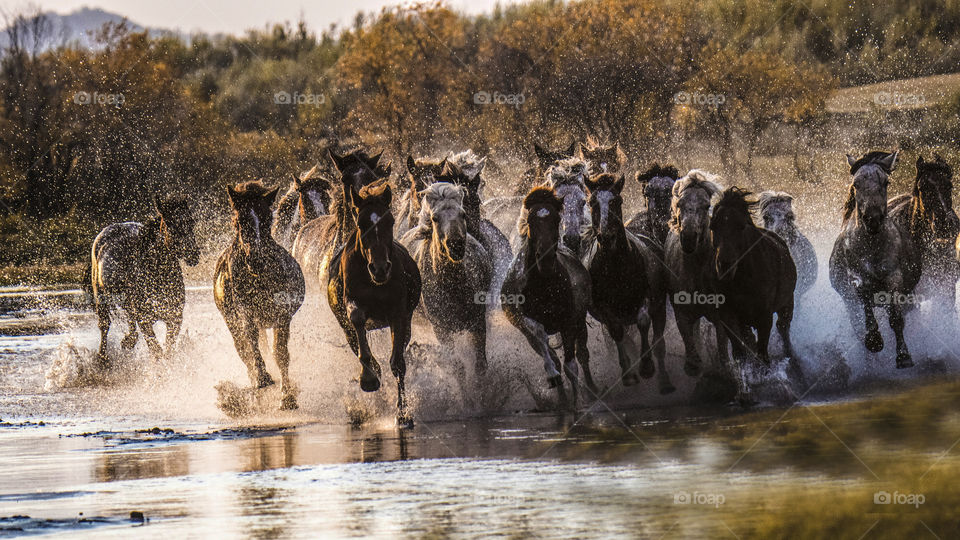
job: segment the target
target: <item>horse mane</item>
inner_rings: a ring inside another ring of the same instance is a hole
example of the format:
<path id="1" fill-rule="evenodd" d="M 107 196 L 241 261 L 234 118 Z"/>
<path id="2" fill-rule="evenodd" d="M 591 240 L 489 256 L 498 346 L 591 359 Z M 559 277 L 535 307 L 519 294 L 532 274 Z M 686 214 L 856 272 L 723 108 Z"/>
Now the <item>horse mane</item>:
<path id="1" fill-rule="evenodd" d="M 715 212 L 722 207 L 727 208 L 732 208 L 734 211 L 748 216 L 750 224 L 754 223 L 751 214 L 759 203 L 757 200 L 751 200 L 746 197 L 752 196 L 752 192 L 740 188 L 735 185 L 723 191 L 721 196 L 714 208 Z"/>
<path id="2" fill-rule="evenodd" d="M 304 181 L 309 180 L 318 175 L 319 164 L 315 164 L 310 170 L 303 172 L 299 175 L 299 180 Z"/>
<path id="3" fill-rule="evenodd" d="M 358 193 L 359 197 L 362 201 L 371 198 L 380 198 L 386 196 L 392 196 L 392 191 L 388 182 L 380 180 L 363 186 Z"/>
<path id="4" fill-rule="evenodd" d="M 520 216 L 518 220 L 517 227 L 519 234 L 523 237 L 527 237 L 529 232 L 527 222 L 529 211 L 533 206 L 547 204 L 558 205 L 558 199 L 553 189 L 548 186 L 537 186 L 532 189 L 524 198 Z"/>
<path id="5" fill-rule="evenodd" d="M 790 193 L 779 191 L 768 190 L 760 193 L 758 197 L 758 209 L 761 216 L 765 214 L 767 210 L 771 205 L 779 203 L 792 203 L 793 197 Z"/>
<path id="6" fill-rule="evenodd" d="M 673 188 L 673 195 L 676 200 L 685 190 L 692 188 L 698 188 L 707 191 L 711 198 L 719 194 L 723 191 L 722 180 L 719 176 L 700 169 L 693 169 L 688 172 L 687 175 L 677 180 Z"/>
<path id="7" fill-rule="evenodd" d="M 882 151 L 871 151 L 858 159 L 851 165 L 850 174 L 856 174 L 857 171 L 864 166 L 870 164 L 880 164 L 880 161 L 892 155 L 893 153 Z M 881 168 L 889 175 L 892 171 L 881 165 Z"/>
<path id="8" fill-rule="evenodd" d="M 678 170 L 674 165 L 667 165 L 661 166 L 657 163 L 654 163 L 646 172 L 637 172 L 636 177 L 636 181 L 640 183 L 644 183 L 656 177 L 667 177 L 677 181 L 680 178 Z"/>
<path id="9" fill-rule="evenodd" d="M 587 182 L 587 186 L 591 191 L 602 190 L 611 191 L 613 187 L 619 179 L 620 175 L 609 173 L 600 173 L 590 178 Z"/>
<path id="10" fill-rule="evenodd" d="M 266 195 L 272 190 L 265 185 L 261 179 L 246 181 L 232 187 L 234 193 L 244 198 L 262 197 Z"/>
<path id="11" fill-rule="evenodd" d="M 463 200 L 465 193 L 465 189 L 461 187 L 448 182 L 435 182 L 421 192 L 421 197 L 425 204 L 421 205 L 418 228 L 422 230 L 430 230 L 432 227 L 431 215 L 437 209 L 450 205 L 455 205 L 462 208 Z"/>
<path id="12" fill-rule="evenodd" d="M 562 185 L 579 184 L 578 178 L 586 174 L 589 169 L 589 162 L 583 159 L 576 157 L 571 157 L 556 162 L 555 164 L 548 168 L 545 174 L 545 182 L 551 187 L 558 187 Z"/>
<path id="13" fill-rule="evenodd" d="M 482 158 L 469 149 L 462 152 L 456 153 L 451 152 L 447 158 L 447 162 L 456 166 L 468 179 L 472 179 L 478 175 L 482 170 L 485 164 L 486 158 Z"/>
<path id="14" fill-rule="evenodd" d="M 848 189 L 848 193 L 847 198 L 843 206 L 843 211 L 842 224 L 845 224 L 852 216 L 856 208 L 855 190 L 853 184 L 851 183 Z"/>

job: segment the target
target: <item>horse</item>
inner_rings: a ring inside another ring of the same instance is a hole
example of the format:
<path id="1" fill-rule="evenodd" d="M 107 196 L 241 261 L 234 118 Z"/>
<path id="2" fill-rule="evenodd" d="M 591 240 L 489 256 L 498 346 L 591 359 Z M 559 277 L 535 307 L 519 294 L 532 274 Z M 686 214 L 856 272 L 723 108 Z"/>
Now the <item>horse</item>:
<path id="1" fill-rule="evenodd" d="M 271 235 L 272 214 L 271 209 L 279 188 L 268 189 L 259 180 L 228 187 L 228 193 L 233 215 L 234 239 L 218 258 L 214 275 L 214 300 L 233 338 L 237 353 L 246 366 L 251 383 L 258 389 L 273 385 L 274 381 L 267 371 L 260 349 L 260 335 L 267 328 L 274 328 L 274 357 L 281 374 L 281 410 L 297 409 L 297 402 L 289 378 L 290 355 L 288 348 L 291 320 L 304 301 L 305 289 L 304 277 L 300 267 L 294 259 Z"/>
<path id="2" fill-rule="evenodd" d="M 664 247 L 665 265 L 668 270 L 668 287 L 678 329 L 685 348 L 684 372 L 691 377 L 701 374 L 702 363 L 698 349 L 700 319 L 705 318 L 715 326 L 717 349 L 717 367 L 723 370 L 727 368 L 728 342 L 725 330 L 721 323 L 719 307 L 723 299 L 718 291 L 718 279 L 713 261 L 714 253 L 710 229 L 712 200 L 722 192 L 720 178 L 705 171 L 694 169 L 674 184 L 672 191 L 670 228 Z"/>
<path id="3" fill-rule="evenodd" d="M 545 175 L 544 186 L 549 187 L 562 201 L 562 210 L 560 227 L 561 243 L 579 258 L 581 254 L 581 233 L 590 226 L 589 208 L 586 204 L 587 198 L 584 180 L 590 167 L 588 163 L 578 158 L 570 158 L 561 161 L 549 168 Z M 514 239 L 514 243 L 519 244 L 522 240 L 519 231 L 523 228 L 518 226 L 518 232 Z M 522 213 L 518 220 L 518 224 L 523 218 Z"/>
<path id="4" fill-rule="evenodd" d="M 563 370 L 570 382 L 573 396 L 573 406 L 576 407 L 578 392 L 578 371 L 575 359 L 583 366 L 585 382 L 592 391 L 597 392 L 589 368 L 586 317 L 591 301 L 591 282 L 590 275 L 577 257 L 560 243 L 560 225 L 563 203 L 551 187 L 541 186 L 533 189 L 524 199 L 522 219 L 519 224 L 522 240 L 521 246 L 513 260 L 502 288 L 503 293 L 523 301 L 504 303 L 503 308 L 509 322 L 519 330 L 543 360 L 549 386 L 558 390 L 561 403 L 566 401 L 560 369 L 560 360 L 549 344 L 549 336 L 559 333 L 562 341 L 564 359 Z"/>
<path id="5" fill-rule="evenodd" d="M 436 182 L 425 189 L 422 195 L 423 204 L 419 226 L 406 234 L 401 241 L 416 261 L 423 283 L 422 299 L 426 314 L 441 344 L 451 343 L 453 333 L 469 332 L 475 352 L 475 370 L 479 375 L 486 371 L 486 305 L 491 295 L 492 264 L 486 249 L 469 233 L 463 202 L 467 189 L 447 182 Z"/>
<path id="6" fill-rule="evenodd" d="M 565 149 L 554 151 L 542 147 L 538 144 L 534 142 L 534 152 L 536 159 L 536 164 L 522 173 L 520 180 L 513 193 L 521 199 L 527 194 L 529 190 L 540 182 L 547 170 L 558 162 L 567 159 L 577 157 L 579 147 L 579 143 L 574 141 Z"/>
<path id="7" fill-rule="evenodd" d="M 788 359 L 788 372 L 793 380 L 802 383 L 803 377 L 792 345 L 790 331 L 794 308 L 794 295 L 797 282 L 797 271 L 786 242 L 777 233 L 755 226 L 751 212 L 758 203 L 747 198 L 751 193 L 734 186 L 725 190 L 713 209 L 710 225 L 713 249 L 713 269 L 717 276 L 717 289 L 724 299 L 720 306 L 723 324 L 733 346 L 734 365 L 731 370 L 738 383 L 737 398 L 740 403 L 750 403 L 750 399 L 743 371 L 747 357 L 748 343 L 756 342 L 757 355 L 765 368 L 770 366 L 768 346 L 774 315 L 777 315 L 776 327 L 782 340 L 784 356 Z"/>
<path id="8" fill-rule="evenodd" d="M 917 290 L 931 297 L 941 313 L 949 314 L 951 318 L 955 317 L 956 287 L 960 272 L 954 253 L 954 242 L 960 232 L 960 220 L 952 206 L 952 168 L 936 153 L 934 161 L 925 161 L 921 155 L 916 162 L 917 172 L 912 192 L 895 197 L 888 202 L 889 217 L 903 229 L 910 231 L 914 244 L 922 256 L 922 274 Z"/>
<path id="9" fill-rule="evenodd" d="M 635 234 L 653 238 L 663 245 L 670 228 L 670 208 L 673 186 L 680 176 L 676 167 L 668 165 L 663 167 L 656 163 L 646 171 L 637 173 L 635 177 L 641 187 L 646 208 L 636 213 L 626 224 L 627 230 Z"/>
<path id="10" fill-rule="evenodd" d="M 292 255 L 300 264 L 306 276 L 312 276 L 307 279 L 308 284 L 313 283 L 312 277 L 319 277 L 318 284 L 326 283 L 326 274 L 330 257 L 356 229 L 355 217 L 352 213 L 352 198 L 362 187 L 390 177 L 391 165 L 381 163 L 381 153 L 371 156 L 362 150 L 355 150 L 347 154 L 339 154 L 333 151 L 329 152 L 330 159 L 339 175 L 338 188 L 333 191 L 336 195 L 331 213 L 317 218 L 306 224 L 297 234 L 293 244 Z"/>
<path id="11" fill-rule="evenodd" d="M 596 175 L 602 173 L 606 173 L 619 174 L 626 163 L 626 156 L 620 147 L 619 143 L 610 145 L 606 145 L 600 144 L 593 136 L 588 136 L 585 142 L 579 145 L 579 151 L 576 156 L 591 164 L 590 175 Z"/>
<path id="12" fill-rule="evenodd" d="M 166 328 L 165 348 L 170 352 L 179 333 L 182 322 L 185 299 L 184 281 L 179 261 L 183 259 L 188 266 L 196 266 L 200 260 L 195 230 L 195 217 L 186 198 L 174 197 L 167 200 L 154 200 L 157 213 L 144 223 L 128 222 L 109 225 L 100 232 L 94 240 L 91 248 L 90 289 L 100 332 L 100 342 L 97 361 L 101 368 L 107 368 L 107 338 L 111 322 L 111 309 L 125 312 L 129 331 L 120 343 L 123 350 L 131 350 L 138 341 L 138 328 L 143 334 L 150 352 L 155 361 L 159 361 L 164 353 L 154 333 L 155 322 L 164 321 Z"/>
<path id="13" fill-rule="evenodd" d="M 406 163 L 407 175 L 401 175 L 401 179 L 398 183 L 398 190 L 403 193 L 397 203 L 396 228 L 395 232 L 396 236 L 402 236 L 408 231 L 417 227 L 419 220 L 421 208 L 421 203 L 419 193 L 435 181 L 435 177 L 440 174 L 446 162 L 446 158 L 439 161 L 434 161 L 422 158 L 418 160 L 408 155 Z"/>
<path id="14" fill-rule="evenodd" d="M 422 280 L 417 264 L 402 245 L 394 240 L 394 218 L 391 210 L 392 192 L 388 182 L 380 182 L 364 186 L 349 199 L 357 228 L 347 237 L 345 244 L 332 257 L 326 286 L 328 303 L 342 329 L 351 348 L 361 363 L 360 386 L 364 392 L 377 391 L 380 387 L 381 367 L 371 352 L 366 331 L 390 327 L 392 346 L 390 366 L 398 386 L 397 419 L 400 426 L 411 426 L 413 422 L 407 411 L 405 391 L 406 362 L 404 354 L 411 337 L 411 325 L 413 313 L 421 298 Z"/>
<path id="15" fill-rule="evenodd" d="M 796 267 L 797 278 L 796 297 L 800 298 L 814 286 L 818 276 L 818 259 L 812 243 L 798 228 L 795 221 L 795 215 L 792 204 L 793 196 L 787 192 L 777 191 L 765 191 L 759 194 L 757 204 L 761 220 L 765 229 L 775 233 L 786 242 Z"/>
<path id="16" fill-rule="evenodd" d="M 322 215 L 328 214 L 331 209 L 330 181 L 320 176 L 317 172 L 319 164 L 297 177 L 292 177 L 292 183 L 289 190 L 281 198 L 278 204 L 272 234 L 281 246 L 289 249 L 292 245 L 298 231 L 310 221 Z"/>
<path id="17" fill-rule="evenodd" d="M 902 228 L 888 216 L 887 193 L 888 179 L 896 164 L 898 152 L 873 151 L 857 159 L 847 154 L 847 161 L 853 178 L 843 210 L 842 228 L 833 248 L 829 263 L 830 283 L 844 301 L 852 326 L 856 332 L 865 332 L 864 344 L 868 351 L 877 353 L 885 346 L 873 310 L 879 304 L 886 308 L 896 341 L 896 368 L 907 368 L 914 365 L 903 335 L 905 307 L 909 307 L 912 294 L 920 279 L 922 271 L 921 254 L 908 230 Z"/>
<path id="18" fill-rule="evenodd" d="M 665 345 L 663 339 L 666 317 L 667 280 L 662 262 L 663 252 L 655 242 L 648 238 L 639 237 L 627 231 L 623 225 L 622 194 L 625 178 L 609 173 L 602 173 L 586 180 L 592 220 L 582 261 L 591 277 L 592 298 L 590 312 L 606 329 L 615 342 L 624 385 L 628 386 L 639 382 L 638 377 L 649 378 L 655 373 L 648 333 L 652 322 L 654 330 L 654 346 L 658 364 L 660 393 L 665 394 L 675 391 L 664 365 Z M 624 342 L 626 330 L 635 325 L 640 330 L 641 340 L 639 369 L 635 370 Z"/>

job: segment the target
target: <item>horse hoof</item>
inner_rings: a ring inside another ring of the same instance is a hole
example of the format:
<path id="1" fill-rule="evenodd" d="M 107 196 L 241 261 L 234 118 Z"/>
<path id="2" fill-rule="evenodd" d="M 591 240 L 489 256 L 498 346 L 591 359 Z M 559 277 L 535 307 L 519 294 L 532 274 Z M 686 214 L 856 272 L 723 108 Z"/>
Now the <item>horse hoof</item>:
<path id="1" fill-rule="evenodd" d="M 378 391 L 381 385 L 379 377 L 365 369 L 360 378 L 360 388 L 365 392 L 373 392 Z"/>
<path id="2" fill-rule="evenodd" d="M 298 410 L 298 405 L 294 396 L 290 395 L 285 395 L 281 401 L 280 410 Z"/>
<path id="3" fill-rule="evenodd" d="M 398 428 L 405 429 L 409 429 L 414 427 L 414 420 L 409 416 L 405 414 L 398 414 L 397 419 L 397 424 Z"/>
<path id="4" fill-rule="evenodd" d="M 915 366 L 909 353 L 898 353 L 896 359 L 896 365 L 897 369 L 902 369 L 911 367 Z"/>
<path id="5" fill-rule="evenodd" d="M 555 375 L 557 376 L 547 378 L 548 388 L 555 388 L 562 387 L 562 380 L 561 375 Z"/>
<path id="6" fill-rule="evenodd" d="M 875 353 L 882 351 L 884 345 L 881 333 L 877 330 L 872 330 L 866 334 L 864 344 L 868 351 Z"/>
<path id="7" fill-rule="evenodd" d="M 642 361 L 640 367 L 639 372 L 639 376 L 644 379 L 648 379 L 652 377 L 655 373 L 655 367 L 653 361 L 648 359 Z"/>
<path id="8" fill-rule="evenodd" d="M 275 383 L 271 376 L 265 372 L 259 376 L 257 382 L 257 389 L 262 389 L 274 385 Z"/>
<path id="9" fill-rule="evenodd" d="M 676 389 L 672 384 L 668 383 L 660 386 L 659 391 L 661 395 L 665 395 L 673 393 Z"/>
<path id="10" fill-rule="evenodd" d="M 702 367 L 700 362 L 692 362 L 688 360 L 684 363 L 683 369 L 686 375 L 691 377 L 695 377 L 700 375 L 702 371 Z"/>

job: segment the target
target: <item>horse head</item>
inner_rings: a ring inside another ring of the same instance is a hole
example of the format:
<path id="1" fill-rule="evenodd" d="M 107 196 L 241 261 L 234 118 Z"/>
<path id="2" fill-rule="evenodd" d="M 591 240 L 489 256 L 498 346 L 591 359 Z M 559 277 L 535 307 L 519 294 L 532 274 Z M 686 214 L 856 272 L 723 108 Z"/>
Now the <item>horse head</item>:
<path id="1" fill-rule="evenodd" d="M 159 214 L 162 238 L 165 248 L 177 258 L 185 261 L 188 266 L 196 266 L 199 262 L 199 251 L 195 231 L 196 220 L 189 203 L 185 197 L 178 196 L 164 200 L 154 199 Z"/>
<path id="2" fill-rule="evenodd" d="M 714 250 L 714 267 L 720 281 L 728 281 L 735 277 L 738 265 L 754 244 L 757 237 L 757 228 L 753 221 L 751 212 L 758 202 L 746 198 L 752 194 L 735 186 L 724 190 L 721 197 L 714 207 L 709 227 Z"/>
<path id="3" fill-rule="evenodd" d="M 440 256 L 445 256 L 451 263 L 460 263 L 465 256 L 467 235 L 465 214 L 463 202 L 467 192 L 467 188 L 443 181 L 438 181 L 430 186 L 421 194 L 425 204 L 421 211 L 421 222 L 423 227 L 429 227 L 432 235 L 431 252 L 435 260 Z"/>
<path id="4" fill-rule="evenodd" d="M 381 285 L 390 281 L 392 265 L 394 218 L 391 211 L 392 192 L 388 183 L 383 181 L 364 186 L 356 193 L 351 207 L 358 226 L 356 236 L 358 250 L 367 263 L 366 267 L 372 282 L 376 285 Z"/>
<path id="5" fill-rule="evenodd" d="M 587 213 L 585 178 L 589 169 L 589 163 L 577 158 L 568 158 L 558 162 L 547 170 L 545 183 L 562 201 L 561 235 L 564 246 L 579 256 L 581 239 L 581 231 L 584 226 L 589 226 L 590 219 Z"/>
<path id="6" fill-rule="evenodd" d="M 918 157 L 917 163 L 917 175 L 914 183 L 913 192 L 914 198 L 919 197 L 933 237 L 937 239 L 955 239 L 960 231 L 960 221 L 952 205 L 952 169 L 939 154 L 935 154 L 935 161 L 925 161 L 922 156 Z"/>
<path id="7" fill-rule="evenodd" d="M 458 181 L 452 182 L 466 188 L 466 195 L 464 201 L 464 207 L 468 214 L 479 218 L 482 204 L 482 190 L 484 183 L 481 174 L 486 163 L 487 157 L 481 158 L 470 150 L 450 155 L 445 161 L 459 170 Z"/>
<path id="8" fill-rule="evenodd" d="M 532 263 L 528 262 L 528 270 L 532 266 L 538 269 L 550 267 L 556 263 L 556 251 L 559 244 L 561 215 L 563 208 L 563 202 L 555 193 L 553 189 L 547 186 L 540 186 L 532 189 L 524 199 L 523 208 L 519 225 L 520 232 L 530 248 L 527 254 L 528 259 L 532 259 Z"/>
<path id="9" fill-rule="evenodd" d="M 385 165 L 381 163 L 382 152 L 372 156 L 361 150 L 357 150 L 346 154 L 339 154 L 331 150 L 329 154 L 332 161 L 340 176 L 344 198 L 347 204 L 352 204 L 355 196 L 363 187 L 390 176 L 391 167 L 389 163 Z"/>
<path id="10" fill-rule="evenodd" d="M 676 181 L 672 189 L 671 210 L 671 227 L 679 236 L 681 247 L 685 253 L 693 253 L 703 244 L 709 232 L 711 202 L 714 196 L 718 195 L 723 189 L 719 182 L 719 177 L 698 169 L 688 171 L 686 176 Z"/>
<path id="11" fill-rule="evenodd" d="M 408 155 L 405 165 L 408 174 L 403 176 L 403 181 L 400 187 L 403 191 L 411 186 L 418 192 L 422 191 L 435 181 L 435 177 L 439 175 L 447 161 L 446 158 L 438 162 L 422 158 L 417 160 Z"/>
<path id="12" fill-rule="evenodd" d="M 622 195 L 621 195 L 625 180 L 623 175 L 618 176 L 611 173 L 602 173 L 590 178 L 586 179 L 585 184 L 589 194 L 590 213 L 592 221 L 592 227 L 601 243 L 606 243 L 622 235 L 623 230 Z"/>
<path id="13" fill-rule="evenodd" d="M 757 202 L 761 219 L 764 228 L 773 232 L 788 241 L 796 237 L 798 233 L 795 222 L 795 216 L 792 206 L 793 196 L 787 192 L 765 191 L 760 194 Z"/>
<path id="14" fill-rule="evenodd" d="M 301 223 L 304 224 L 322 215 L 330 214 L 332 200 L 330 192 L 331 182 L 317 174 L 318 166 L 315 166 L 310 170 L 293 179 L 294 187 L 298 194 L 298 207 Z"/>
<path id="15" fill-rule="evenodd" d="M 246 182 L 227 188 L 233 214 L 233 221 L 235 232 L 241 248 L 247 256 L 257 253 L 265 241 L 272 241 L 271 230 L 273 215 L 271 208 L 280 188 L 268 189 L 260 180 Z"/>
<path id="16" fill-rule="evenodd" d="M 858 222 L 863 224 L 867 232 L 871 234 L 877 234 L 882 230 L 887 213 L 887 194 L 890 174 L 895 168 L 898 152 L 890 153 L 879 151 L 872 151 L 858 159 L 848 154 L 847 159 L 853 177 L 844 211 L 844 223 L 850 218 L 855 210 Z"/>
<path id="17" fill-rule="evenodd" d="M 560 161 L 576 157 L 579 145 L 576 141 L 571 143 L 569 147 L 564 150 L 552 151 L 544 148 L 535 143 L 534 148 L 535 155 L 537 159 L 537 168 L 541 173 L 546 171 L 550 167 Z"/>
<path id="18" fill-rule="evenodd" d="M 580 145 L 579 157 L 591 164 L 593 168 L 591 172 L 597 174 L 606 172 L 613 173 L 619 173 L 626 161 L 626 157 L 619 144 L 603 145 L 592 137 L 588 137 L 586 143 Z"/>
<path id="19" fill-rule="evenodd" d="M 661 166 L 656 163 L 646 171 L 636 173 L 636 180 L 640 184 L 649 219 L 661 241 L 666 235 L 666 225 L 669 220 L 673 186 L 679 177 L 678 170 L 673 166 Z"/>

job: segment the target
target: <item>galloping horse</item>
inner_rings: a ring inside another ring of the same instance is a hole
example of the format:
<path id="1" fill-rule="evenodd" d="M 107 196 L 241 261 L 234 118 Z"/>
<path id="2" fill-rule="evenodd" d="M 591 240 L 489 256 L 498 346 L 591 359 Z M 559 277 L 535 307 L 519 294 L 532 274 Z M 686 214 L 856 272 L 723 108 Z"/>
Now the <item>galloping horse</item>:
<path id="1" fill-rule="evenodd" d="M 586 319 L 591 297 L 591 282 L 589 274 L 574 254 L 559 244 L 559 232 L 563 203 L 549 187 L 542 186 L 533 189 L 524 200 L 522 218 L 520 222 L 522 241 L 520 248 L 511 265 L 502 289 L 504 293 L 519 298 L 523 298 L 523 302 L 504 304 L 503 309 L 508 319 L 524 336 L 536 352 L 542 356 L 550 387 L 557 388 L 562 403 L 566 400 L 560 371 L 561 362 L 549 344 L 549 336 L 559 333 L 563 344 L 564 361 L 563 368 L 571 384 L 574 408 L 576 407 L 578 392 L 578 371 L 575 357 L 583 367 L 586 384 L 592 391 L 596 390 L 589 368 Z"/>
<path id="2" fill-rule="evenodd" d="M 903 336 L 904 322 L 904 311 L 921 276 L 921 255 L 914 243 L 909 230 L 900 228 L 888 215 L 887 192 L 889 175 L 895 167 L 898 153 L 873 151 L 857 159 L 847 156 L 853 181 L 850 186 L 848 198 L 844 206 L 842 229 L 835 243 L 829 262 L 831 284 L 843 300 L 855 332 L 865 332 L 864 345 L 870 352 L 880 352 L 884 345 L 873 308 L 880 304 L 887 308 L 890 325 L 896 337 L 896 368 L 912 367 L 913 363 Z"/>
<path id="3" fill-rule="evenodd" d="M 423 302 L 426 314 L 441 344 L 451 343 L 453 333 L 466 331 L 470 333 L 476 355 L 475 368 L 478 375 L 486 371 L 486 305 L 492 297 L 491 286 L 492 263 L 486 249 L 469 233 L 463 203 L 467 189 L 447 182 L 436 182 L 425 189 L 421 196 L 424 203 L 418 228 L 409 231 L 401 241 L 416 260 L 423 282 Z"/>
<path id="4" fill-rule="evenodd" d="M 714 207 L 710 225 L 714 253 L 713 264 L 717 277 L 719 292 L 725 296 L 720 306 L 722 321 L 733 346 L 734 365 L 730 369 L 738 382 L 738 402 L 747 403 L 751 402 L 743 371 L 747 356 L 748 343 L 755 341 L 752 332 L 756 330 L 757 355 L 764 366 L 769 366 L 768 345 L 774 314 L 778 315 L 776 325 L 782 340 L 784 354 L 788 361 L 788 371 L 793 379 L 802 382 L 802 374 L 792 346 L 790 328 L 793 316 L 797 272 L 787 245 L 776 233 L 757 227 L 753 221 L 751 210 L 757 203 L 746 198 L 751 194 L 736 187 L 726 189 Z"/>
<path id="5" fill-rule="evenodd" d="M 303 303 L 305 291 L 304 277 L 298 264 L 288 252 L 275 241 L 271 234 L 272 206 L 279 188 L 268 190 L 259 180 L 227 187 L 233 214 L 234 238 L 218 259 L 214 276 L 214 300 L 232 336 L 239 356 L 246 366 L 251 383 L 258 389 L 275 383 L 266 370 L 259 343 L 261 331 L 267 328 L 274 328 L 274 358 L 281 372 L 281 409 L 297 409 L 297 404 L 288 374 L 290 359 L 288 347 L 291 319 Z"/>
<path id="6" fill-rule="evenodd" d="M 714 249 L 711 238 L 710 225 L 711 200 L 723 190 L 717 177 L 704 171 L 694 169 L 674 184 L 671 208 L 671 229 L 668 234 L 664 249 L 666 266 L 669 271 L 669 289 L 678 329 L 684 344 L 686 356 L 684 371 L 688 376 L 696 376 L 701 372 L 702 362 L 698 351 L 700 318 L 705 318 L 714 325 L 716 332 L 718 368 L 727 370 L 728 340 L 720 318 L 719 306 L 722 302 L 718 288 L 718 281 L 714 263 Z"/>
<path id="7" fill-rule="evenodd" d="M 335 252 L 330 262 L 327 285 L 327 296 L 330 307 L 346 336 L 348 343 L 361 364 L 360 386 L 363 391 L 370 392 L 380 389 L 380 365 L 371 353 L 366 331 L 390 327 L 392 340 L 390 366 L 398 386 L 397 419 L 399 425 L 413 425 L 406 408 L 405 385 L 406 364 L 404 355 L 411 336 L 411 318 L 421 296 L 421 278 L 417 265 L 403 246 L 393 240 L 394 219 L 391 212 L 392 193 L 388 182 L 366 185 L 348 198 L 356 226 L 341 249 Z"/>
<path id="8" fill-rule="evenodd" d="M 113 224 L 103 229 L 93 242 L 91 252 L 91 292 L 100 331 L 100 342 L 97 360 L 101 367 L 107 367 L 107 337 L 111 322 L 111 310 L 115 308 L 126 312 L 128 332 L 121 342 L 123 350 L 132 350 L 138 339 L 137 327 L 143 333 L 151 354 L 156 361 L 160 359 L 162 351 L 154 332 L 154 323 L 164 321 L 166 328 L 165 348 L 170 352 L 181 328 L 185 298 L 185 289 L 179 260 L 183 258 L 190 267 L 199 263 L 199 255 L 194 228 L 195 218 L 185 198 L 177 197 L 164 201 L 155 201 L 158 213 L 144 224 L 133 222 Z"/>
<path id="9" fill-rule="evenodd" d="M 622 210 L 624 177 L 603 173 L 586 180 L 591 211 L 592 225 L 586 237 L 591 239 L 585 245 L 584 264 L 591 277 L 592 300 L 590 312 L 608 331 L 616 345 L 624 385 L 628 386 L 637 383 L 640 377 L 649 378 L 655 373 L 648 333 L 652 321 L 654 330 L 654 346 L 658 363 L 660 392 L 664 394 L 675 391 L 664 366 L 665 346 L 663 339 L 666 315 L 667 280 L 662 262 L 663 252 L 652 239 L 635 236 L 624 228 Z M 640 365 L 636 370 L 624 342 L 626 331 L 636 324 L 641 336 Z"/>
<path id="10" fill-rule="evenodd" d="M 544 185 L 550 188 L 562 202 L 562 207 L 560 227 L 561 241 L 563 245 L 577 256 L 581 257 L 581 240 L 582 232 L 591 225 L 590 220 L 585 180 L 590 164 L 578 158 L 570 158 L 561 161 L 547 170 Z"/>
<path id="11" fill-rule="evenodd" d="M 288 191 L 280 200 L 277 207 L 276 218 L 272 232 L 274 237 L 280 245 L 288 249 L 291 247 L 298 231 L 310 221 L 322 215 L 329 214 L 331 208 L 330 181 L 318 175 L 318 165 L 297 177 L 292 177 L 293 181 Z"/>
<path id="12" fill-rule="evenodd" d="M 818 276 L 818 262 L 815 250 L 811 242 L 797 227 L 792 203 L 794 197 L 787 192 L 765 191 L 759 195 L 758 201 L 759 213 L 765 229 L 775 233 L 786 242 L 796 267 L 797 276 L 796 297 L 800 297 L 813 287 Z"/>
<path id="13" fill-rule="evenodd" d="M 954 242 L 960 232 L 960 220 L 952 206 L 952 168 L 936 153 L 934 161 L 925 161 L 921 155 L 916 162 L 917 172 L 912 192 L 895 197 L 888 202 L 889 217 L 904 230 L 909 230 L 915 246 L 922 255 L 922 274 L 917 290 L 932 298 L 940 313 L 955 317 L 956 284 L 960 275 L 960 268 L 954 256 Z"/>
<path id="14" fill-rule="evenodd" d="M 419 220 L 421 208 L 420 193 L 435 181 L 436 176 L 440 174 L 446 162 L 446 158 L 440 161 L 433 161 L 426 159 L 415 160 L 412 156 L 408 156 L 406 163 L 407 175 L 402 175 L 398 184 L 398 189 L 402 194 L 398 202 L 396 219 L 395 234 L 401 236 L 410 230 L 416 228 Z"/>
<path id="15" fill-rule="evenodd" d="M 670 209 L 673 187 L 679 177 L 678 170 L 673 166 L 661 166 L 656 163 L 646 171 L 636 173 L 636 180 L 641 186 L 646 208 L 637 213 L 626 224 L 627 230 L 632 233 L 646 236 L 655 239 L 663 246 L 670 228 Z"/>

